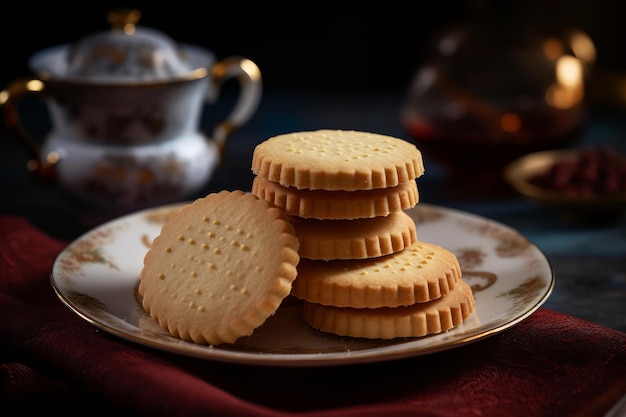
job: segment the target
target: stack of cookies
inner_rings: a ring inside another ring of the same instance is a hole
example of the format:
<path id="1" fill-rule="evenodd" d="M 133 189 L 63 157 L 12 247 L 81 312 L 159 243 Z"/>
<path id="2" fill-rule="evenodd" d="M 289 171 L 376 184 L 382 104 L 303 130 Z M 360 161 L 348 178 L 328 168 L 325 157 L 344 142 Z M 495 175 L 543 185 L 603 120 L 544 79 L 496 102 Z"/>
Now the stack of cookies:
<path id="1" fill-rule="evenodd" d="M 252 161 L 252 171 L 255 175 L 252 187 L 253 194 L 279 208 L 288 215 L 299 241 L 297 274 L 290 293 L 303 302 L 303 318 L 314 328 L 343 336 L 390 339 L 400 337 L 417 337 L 446 331 L 462 323 L 474 309 L 474 299 L 470 287 L 462 281 L 458 259 L 444 247 L 418 240 L 415 222 L 405 211 L 418 204 L 419 198 L 416 179 L 425 173 L 421 153 L 413 144 L 397 138 L 365 132 L 336 130 L 319 130 L 308 132 L 297 132 L 273 137 L 256 146 Z"/>

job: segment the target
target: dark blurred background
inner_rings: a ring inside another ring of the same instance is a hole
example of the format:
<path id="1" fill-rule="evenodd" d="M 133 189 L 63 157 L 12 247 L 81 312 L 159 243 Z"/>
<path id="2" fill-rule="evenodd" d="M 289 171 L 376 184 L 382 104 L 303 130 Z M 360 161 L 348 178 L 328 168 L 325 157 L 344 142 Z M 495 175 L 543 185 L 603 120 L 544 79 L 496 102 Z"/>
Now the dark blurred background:
<path id="1" fill-rule="evenodd" d="M 586 33 L 595 45 L 596 57 L 591 68 L 592 82 L 584 90 L 595 110 L 587 131 L 575 138 L 587 144 L 611 143 L 626 155 L 626 0 L 455 0 L 352 2 L 320 0 L 305 2 L 187 1 L 52 1 L 4 0 L 0 9 L 0 90 L 17 78 L 32 76 L 27 63 L 33 54 L 45 48 L 76 41 L 91 34 L 111 29 L 105 15 L 116 8 L 137 8 L 143 13 L 138 25 L 158 29 L 177 41 L 203 46 L 213 51 L 218 59 L 237 54 L 252 59 L 262 71 L 264 96 L 257 115 L 234 136 L 214 177 L 195 197 L 224 189 L 250 190 L 253 176 L 249 167 L 254 146 L 268 137 L 287 132 L 329 128 L 357 129 L 410 138 L 399 119 L 401 102 L 418 68 L 428 61 L 434 38 L 454 26 L 472 23 L 503 28 L 521 38 L 538 35 L 558 35 L 575 29 Z M 477 148 L 472 155 L 455 151 L 474 166 L 458 177 L 439 170 L 435 159 L 423 148 L 427 175 L 420 179 L 420 201 L 451 207 L 485 216 L 518 229 L 552 258 L 559 280 L 548 307 L 624 329 L 623 226 L 603 229 L 576 227 L 514 195 L 492 193 L 484 181 L 473 181 L 469 188 L 467 172 L 474 172 L 476 152 L 491 159 L 492 154 Z M 26 169 L 27 155 L 22 145 L 11 140 L 0 122 L 0 213 L 25 216 L 36 226 L 52 236 L 70 241 L 94 224 L 94 220 L 61 193 L 57 184 L 38 184 Z M 35 105 L 31 114 L 36 122 L 29 125 L 40 139 L 47 130 L 46 109 Z M 476 75 L 489 85 L 503 70 L 486 78 L 479 58 L 476 72 L 462 65 L 461 75 Z M 202 127 L 209 126 L 222 115 L 212 108 Z M 229 100 L 219 101 L 219 111 L 231 108 Z M 501 173 L 495 171 L 491 176 L 498 182 Z M 447 188 L 448 179 L 453 180 L 455 187 Z M 588 257 L 591 253 L 612 257 Z M 442 147 L 454 151 L 460 147 Z"/>
<path id="2" fill-rule="evenodd" d="M 626 3 L 618 0 L 553 0 L 477 1 L 445 0 L 406 2 L 391 0 L 376 2 L 334 2 L 323 0 L 311 2 L 196 2 L 186 1 L 168 2 L 138 1 L 116 2 L 18 1 L 4 2 L 0 19 L 2 62 L 0 66 L 0 84 L 5 85 L 15 78 L 31 74 L 26 63 L 33 53 L 43 48 L 74 41 L 92 33 L 108 29 L 106 13 L 120 7 L 139 9 L 143 13 L 139 24 L 161 30 L 177 41 L 202 45 L 214 51 L 219 58 L 235 54 L 251 58 L 260 66 L 266 89 L 324 89 L 354 91 L 374 89 L 401 90 L 407 86 L 415 69 L 426 57 L 430 37 L 449 26 L 481 18 L 488 14 L 506 25 L 517 25 L 521 28 L 549 32 L 576 28 L 588 33 L 597 45 L 597 67 L 613 71 L 626 68 L 626 54 L 622 53 L 626 32 L 624 22 Z"/>

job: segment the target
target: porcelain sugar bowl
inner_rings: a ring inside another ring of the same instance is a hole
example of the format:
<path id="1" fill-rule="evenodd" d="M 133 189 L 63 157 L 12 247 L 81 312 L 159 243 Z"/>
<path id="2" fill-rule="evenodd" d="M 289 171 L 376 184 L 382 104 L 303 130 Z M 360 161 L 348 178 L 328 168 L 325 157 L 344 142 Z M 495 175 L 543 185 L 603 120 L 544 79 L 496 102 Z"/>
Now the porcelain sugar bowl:
<path id="1" fill-rule="evenodd" d="M 248 122 L 257 110 L 262 92 L 260 71 L 255 63 L 246 58 L 233 56 L 218 61 L 211 51 L 190 44 L 178 44 L 160 31 L 136 25 L 140 12 L 133 10 L 122 10 L 110 13 L 111 30 L 87 37 L 75 43 L 48 48 L 33 55 L 28 63 L 35 76 L 31 78 L 15 80 L 0 95 L 0 102 L 6 125 L 25 146 L 31 157 L 27 167 L 40 179 L 53 179 L 72 197 L 85 204 L 118 213 L 185 199 L 207 184 L 220 161 L 223 150 L 233 131 Z M 217 102 L 222 84 L 232 78 L 240 84 L 238 96 L 229 114 L 207 134 L 202 131 L 201 120 L 204 105 Z M 39 141 L 31 134 L 32 126 L 25 126 L 19 116 L 23 98 L 32 95 L 44 98 L 50 115 L 51 128 L 46 137 Z"/>

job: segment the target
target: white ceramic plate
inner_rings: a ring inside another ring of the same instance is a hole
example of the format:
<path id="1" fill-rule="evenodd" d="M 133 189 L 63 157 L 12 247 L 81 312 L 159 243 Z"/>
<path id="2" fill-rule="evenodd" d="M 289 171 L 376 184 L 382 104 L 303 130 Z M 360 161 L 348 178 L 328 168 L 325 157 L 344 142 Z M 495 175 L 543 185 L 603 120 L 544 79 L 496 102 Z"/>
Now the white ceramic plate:
<path id="1" fill-rule="evenodd" d="M 458 257 L 463 273 L 463 279 L 475 290 L 476 310 L 459 326 L 444 333 L 418 338 L 403 338 L 388 340 L 348 338 L 320 332 L 308 326 L 301 317 L 298 302 L 289 298 L 269 319 L 250 336 L 239 339 L 236 343 L 212 347 L 185 342 L 171 336 L 154 322 L 140 306 L 136 290 L 144 255 L 166 219 L 179 206 L 171 205 L 137 212 L 99 226 L 76 240 L 60 253 L 53 265 L 51 273 L 52 286 L 63 303 L 81 317 L 101 329 L 128 340 L 162 350 L 213 360 L 246 364 L 281 366 L 308 366 L 335 365 L 382 361 L 426 354 L 462 346 L 502 331 L 525 319 L 546 301 L 554 286 L 554 273 L 548 260 L 538 248 L 513 229 L 485 218 L 451 209 L 421 203 L 407 212 L 416 220 L 418 239 L 443 246 Z"/>

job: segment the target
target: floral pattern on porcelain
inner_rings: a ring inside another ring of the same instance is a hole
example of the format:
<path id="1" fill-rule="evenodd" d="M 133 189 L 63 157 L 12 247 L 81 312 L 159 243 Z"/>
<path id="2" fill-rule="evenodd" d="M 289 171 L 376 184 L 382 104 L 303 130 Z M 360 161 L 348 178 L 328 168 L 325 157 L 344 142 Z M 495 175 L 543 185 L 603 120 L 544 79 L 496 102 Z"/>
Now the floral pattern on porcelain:
<path id="1" fill-rule="evenodd" d="M 450 331 L 425 337 L 384 340 L 357 339 L 322 333 L 306 325 L 299 314 L 299 300 L 284 301 L 278 311 L 250 336 L 218 347 L 198 345 L 172 337 L 143 311 L 137 287 L 143 256 L 167 219 L 186 202 L 141 211 L 104 224 L 71 243 L 57 258 L 52 271 L 52 283 L 62 301 L 71 309 L 98 327 L 121 337 L 156 348 L 190 356 L 240 363 L 308 366 L 355 363 L 421 355 L 457 347 L 504 330 L 530 315 L 546 301 L 554 285 L 554 275 L 549 262 L 539 249 L 513 229 L 479 216 L 422 203 L 407 211 L 417 223 L 419 239 L 444 246 L 456 254 L 463 272 L 463 279 L 474 289 L 476 309 L 465 322 Z"/>

